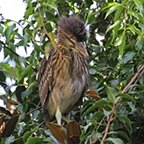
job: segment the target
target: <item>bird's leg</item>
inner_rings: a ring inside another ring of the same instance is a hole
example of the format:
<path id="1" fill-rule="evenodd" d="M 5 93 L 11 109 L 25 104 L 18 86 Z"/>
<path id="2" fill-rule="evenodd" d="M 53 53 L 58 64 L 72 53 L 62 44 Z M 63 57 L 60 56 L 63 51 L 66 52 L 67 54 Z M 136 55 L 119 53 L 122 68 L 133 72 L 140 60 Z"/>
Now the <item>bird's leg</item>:
<path id="1" fill-rule="evenodd" d="M 59 106 L 56 111 L 56 114 L 55 115 L 58 125 L 61 125 L 62 115 L 60 111 Z"/>

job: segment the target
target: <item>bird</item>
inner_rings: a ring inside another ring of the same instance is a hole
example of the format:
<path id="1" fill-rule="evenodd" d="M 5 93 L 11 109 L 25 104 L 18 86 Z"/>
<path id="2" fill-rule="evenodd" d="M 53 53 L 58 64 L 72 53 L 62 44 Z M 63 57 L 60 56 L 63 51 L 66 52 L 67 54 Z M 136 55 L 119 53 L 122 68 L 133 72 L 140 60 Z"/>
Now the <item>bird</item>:
<path id="1" fill-rule="evenodd" d="M 62 16 L 58 23 L 58 28 L 56 36 L 56 46 L 51 46 L 49 50 L 49 54 L 42 59 L 39 70 L 38 79 L 39 84 L 38 88 L 40 100 L 46 121 L 50 121 L 51 119 L 55 118 L 58 124 L 61 125 L 62 121 L 62 116 L 70 112 L 76 104 L 80 101 L 89 85 L 88 57 L 89 57 L 87 49 L 85 45 L 85 41 L 87 32 L 85 24 L 82 20 L 76 16 Z"/>

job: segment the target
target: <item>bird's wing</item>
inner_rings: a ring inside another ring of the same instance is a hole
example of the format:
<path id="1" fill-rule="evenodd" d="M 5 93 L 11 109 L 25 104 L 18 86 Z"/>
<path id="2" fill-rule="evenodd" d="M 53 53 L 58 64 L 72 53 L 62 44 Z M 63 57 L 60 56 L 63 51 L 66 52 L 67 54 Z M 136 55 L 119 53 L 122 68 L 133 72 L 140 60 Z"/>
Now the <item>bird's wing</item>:
<path id="1" fill-rule="evenodd" d="M 41 64 L 38 76 L 39 86 L 39 95 L 42 106 L 43 108 L 44 106 L 44 105 L 52 89 L 53 77 L 52 62 L 51 57 L 50 57 L 47 59 L 44 57 L 41 63 Z"/>

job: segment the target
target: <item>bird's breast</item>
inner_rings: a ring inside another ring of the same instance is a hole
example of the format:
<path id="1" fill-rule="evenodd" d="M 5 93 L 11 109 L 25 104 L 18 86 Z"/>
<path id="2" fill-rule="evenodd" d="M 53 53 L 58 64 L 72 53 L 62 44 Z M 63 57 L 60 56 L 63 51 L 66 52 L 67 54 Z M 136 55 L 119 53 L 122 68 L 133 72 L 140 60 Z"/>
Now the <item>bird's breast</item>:
<path id="1" fill-rule="evenodd" d="M 54 115 L 57 108 L 58 106 L 61 112 L 61 113 L 65 113 L 69 111 L 71 108 L 71 107 L 75 105 L 76 103 L 80 98 L 81 97 L 85 87 L 86 83 L 86 78 L 84 73 L 83 73 L 80 75 L 74 74 L 69 72 L 70 68 L 69 67 L 71 66 L 69 62 L 69 61 L 62 60 L 57 72 L 56 70 L 54 76 L 56 77 L 55 81 L 55 85 L 54 85 L 53 89 L 49 98 L 49 113 L 52 115 Z M 75 75 L 74 77 L 72 76 Z"/>
<path id="2" fill-rule="evenodd" d="M 61 112 L 63 113 L 68 112 L 71 107 L 75 105 L 75 103 L 79 100 L 82 95 L 82 93 L 84 89 L 85 85 L 85 81 L 80 81 L 77 77 L 75 80 L 69 79 L 60 79 L 62 80 L 55 85 L 57 85 L 53 90 L 53 95 L 52 93 L 51 98 L 53 99 L 53 103 L 54 101 L 56 108 L 57 106 L 59 107 Z"/>

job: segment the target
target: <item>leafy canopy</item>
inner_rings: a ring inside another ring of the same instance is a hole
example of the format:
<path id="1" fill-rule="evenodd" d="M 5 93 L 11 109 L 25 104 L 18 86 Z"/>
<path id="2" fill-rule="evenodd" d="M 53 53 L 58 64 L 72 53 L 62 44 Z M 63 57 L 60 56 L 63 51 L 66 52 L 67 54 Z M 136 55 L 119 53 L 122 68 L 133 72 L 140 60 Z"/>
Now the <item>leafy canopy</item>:
<path id="1" fill-rule="evenodd" d="M 0 117 L 0 122 L 1 144 L 19 143 L 34 144 L 54 143 L 55 140 L 52 138 L 49 129 L 43 124 L 43 117 L 39 100 L 38 93 L 37 73 L 41 58 L 43 54 L 48 55 L 49 47 L 51 45 L 55 46 L 54 39 L 58 21 L 61 15 L 65 15 L 75 14 L 77 15 L 90 26 L 90 35 L 86 43 L 90 54 L 89 61 L 92 87 L 97 90 L 102 99 L 98 100 L 88 97 L 83 103 L 80 110 L 81 139 L 81 143 L 120 144 L 129 143 L 133 144 L 142 143 L 144 136 L 144 79 L 143 75 L 144 73 L 144 0 L 105 0 L 101 1 L 85 0 L 69 0 L 65 1 L 61 0 L 26 0 L 27 7 L 23 18 L 18 22 L 1 17 L 0 21 L 0 51 L 4 53 L 4 60 L 0 64 L 0 86 L 4 89 L 4 93 L 0 92 L 0 99 L 5 100 L 6 108 L 0 107 L 1 112 Z M 24 57 L 17 54 L 17 49 L 23 49 L 27 52 L 32 51 L 31 54 Z M 7 82 L 9 79 L 10 83 Z"/>

